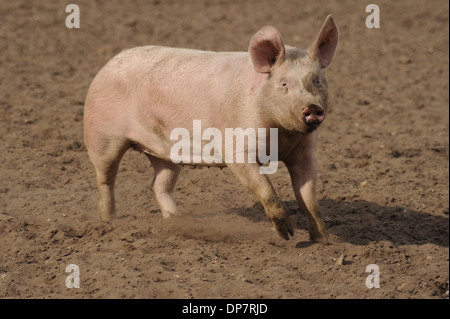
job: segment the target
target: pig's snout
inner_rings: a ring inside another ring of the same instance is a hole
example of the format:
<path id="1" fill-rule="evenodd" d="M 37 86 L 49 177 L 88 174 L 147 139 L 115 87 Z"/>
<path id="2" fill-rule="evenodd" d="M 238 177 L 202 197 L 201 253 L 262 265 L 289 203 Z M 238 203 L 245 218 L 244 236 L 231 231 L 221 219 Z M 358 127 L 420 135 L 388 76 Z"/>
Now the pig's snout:
<path id="1" fill-rule="evenodd" d="M 323 108 L 317 105 L 313 104 L 308 106 L 307 106 L 305 110 L 303 110 L 301 114 L 301 118 L 306 125 L 311 126 L 317 126 L 324 120 L 325 116 L 325 112 Z"/>

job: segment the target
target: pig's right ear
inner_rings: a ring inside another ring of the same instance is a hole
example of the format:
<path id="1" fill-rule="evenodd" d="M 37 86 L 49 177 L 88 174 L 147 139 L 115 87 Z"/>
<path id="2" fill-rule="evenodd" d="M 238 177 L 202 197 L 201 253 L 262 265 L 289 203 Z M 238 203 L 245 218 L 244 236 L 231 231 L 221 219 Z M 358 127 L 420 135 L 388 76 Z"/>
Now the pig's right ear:
<path id="1" fill-rule="evenodd" d="M 284 59 L 285 53 L 285 47 L 280 32 L 272 26 L 265 26 L 253 36 L 250 42 L 249 51 L 255 71 L 261 73 L 270 73 L 271 70 L 274 64 Z"/>

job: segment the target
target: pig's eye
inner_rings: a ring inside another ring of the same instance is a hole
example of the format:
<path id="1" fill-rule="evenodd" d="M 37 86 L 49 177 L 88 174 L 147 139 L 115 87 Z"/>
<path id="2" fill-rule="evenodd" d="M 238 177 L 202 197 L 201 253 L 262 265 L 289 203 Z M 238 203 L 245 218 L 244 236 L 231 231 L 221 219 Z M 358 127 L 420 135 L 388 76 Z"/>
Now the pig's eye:
<path id="1" fill-rule="evenodd" d="M 288 93 L 288 85 L 286 81 L 281 81 L 280 83 L 280 87 L 285 95 L 286 94 Z"/>
<path id="2" fill-rule="evenodd" d="M 281 80 L 280 82 L 280 86 L 283 87 L 285 87 L 287 89 L 289 86 L 286 80 Z"/>

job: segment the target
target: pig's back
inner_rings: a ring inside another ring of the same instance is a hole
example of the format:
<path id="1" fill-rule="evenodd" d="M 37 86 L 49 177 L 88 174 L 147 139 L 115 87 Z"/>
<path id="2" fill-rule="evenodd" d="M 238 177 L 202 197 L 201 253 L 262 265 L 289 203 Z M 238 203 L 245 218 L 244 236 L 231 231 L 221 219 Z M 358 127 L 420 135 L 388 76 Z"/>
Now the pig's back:
<path id="1" fill-rule="evenodd" d="M 146 108 L 142 112 L 148 113 L 152 110 L 167 109 L 177 110 L 179 117 L 190 118 L 195 110 L 196 119 L 210 117 L 211 111 L 215 113 L 226 105 L 227 101 L 239 99 L 238 95 L 242 94 L 242 87 L 239 83 L 244 80 L 249 60 L 248 52 L 217 52 L 154 46 L 146 46 L 131 49 L 121 52 L 105 66 L 105 70 L 111 80 L 120 82 L 118 87 L 122 88 L 129 101 L 139 109 Z"/>
<path id="2" fill-rule="evenodd" d="M 190 49 L 165 47 L 161 46 L 144 46 L 130 49 L 123 51 L 113 58 L 105 67 L 117 74 L 126 78 L 132 84 L 133 80 L 144 85 L 150 83 L 153 85 L 159 85 L 158 81 L 165 80 L 161 85 L 167 87 L 174 87 L 178 88 L 208 83 L 215 84 L 225 84 L 227 80 L 231 80 L 239 76 L 243 67 L 247 64 L 249 56 L 247 52 L 221 52 L 205 51 Z"/>
<path id="3" fill-rule="evenodd" d="M 239 113 L 245 111 L 243 105 L 248 101 L 248 91 L 246 87 L 249 76 L 253 75 L 253 68 L 247 52 L 216 52 L 153 46 L 144 46 L 123 51 L 109 61 L 99 72 L 91 84 L 86 102 L 85 115 L 85 125 L 95 126 L 97 130 L 109 131 L 114 128 L 114 133 L 155 151 L 156 156 L 164 158 L 168 156 L 169 144 L 173 144 L 168 139 L 173 128 L 186 128 L 192 134 L 193 120 L 202 120 L 202 128 L 211 127 L 221 128 L 240 126 L 238 122 Z"/>

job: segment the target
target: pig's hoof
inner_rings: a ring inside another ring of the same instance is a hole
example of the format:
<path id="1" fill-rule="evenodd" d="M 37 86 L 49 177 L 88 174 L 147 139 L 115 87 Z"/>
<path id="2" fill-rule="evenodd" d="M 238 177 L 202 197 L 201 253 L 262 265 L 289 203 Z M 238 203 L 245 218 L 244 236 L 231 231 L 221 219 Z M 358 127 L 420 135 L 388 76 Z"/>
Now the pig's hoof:
<path id="1" fill-rule="evenodd" d="M 114 211 L 114 213 L 110 213 L 100 212 L 100 217 L 101 221 L 106 222 L 111 222 L 114 218 L 115 220 L 116 215 Z"/>
<path id="2" fill-rule="evenodd" d="M 170 217 L 179 215 L 179 214 L 178 210 L 177 212 L 163 211 L 162 213 L 163 219 L 165 219 L 170 218 Z"/>
<path id="3" fill-rule="evenodd" d="M 329 234 L 310 234 L 310 240 L 313 242 L 322 244 L 326 245 L 330 245 L 331 243 L 331 241 L 328 235 Z"/>
<path id="4" fill-rule="evenodd" d="M 289 240 L 289 235 L 293 236 L 294 232 L 291 221 L 290 222 L 289 216 L 284 217 L 286 218 L 272 220 L 273 223 L 277 231 L 278 235 L 282 238 L 286 240 Z"/>

